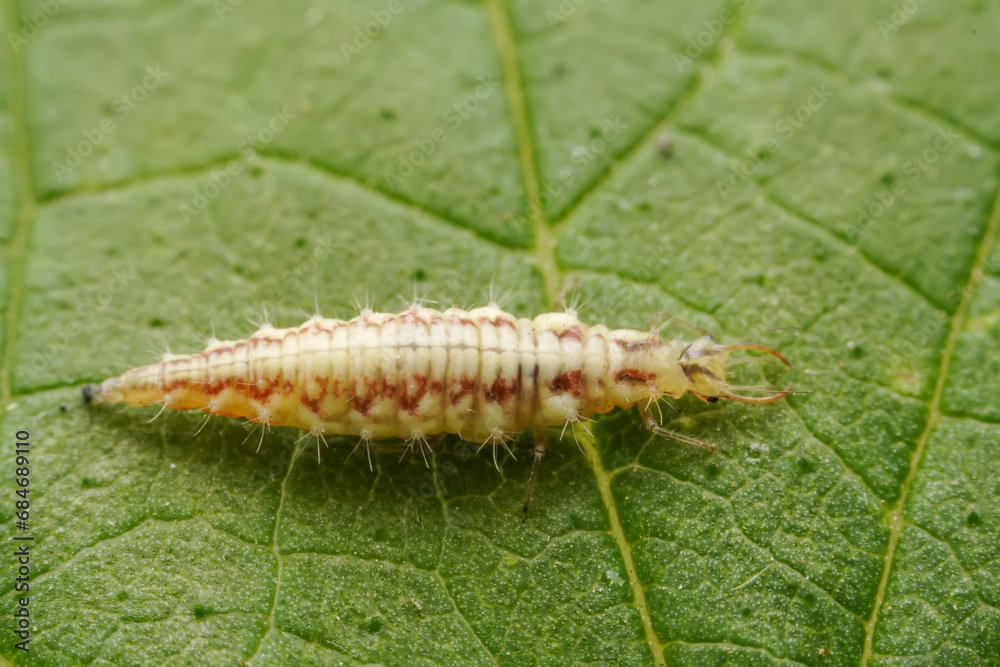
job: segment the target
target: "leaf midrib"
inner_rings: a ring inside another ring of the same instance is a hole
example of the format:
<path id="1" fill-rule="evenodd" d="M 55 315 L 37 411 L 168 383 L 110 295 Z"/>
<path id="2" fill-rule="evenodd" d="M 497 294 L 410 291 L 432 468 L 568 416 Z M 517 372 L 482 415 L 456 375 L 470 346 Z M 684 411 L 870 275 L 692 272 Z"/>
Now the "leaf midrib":
<path id="1" fill-rule="evenodd" d="M 866 665 L 873 652 L 873 640 L 879 614 L 886 592 L 896 546 L 903 527 L 906 523 L 903 512 L 912 483 L 919 469 L 927 443 L 937 424 L 944 415 L 941 411 L 941 402 L 947 381 L 951 363 L 971 302 L 984 275 L 984 268 L 1000 227 L 1000 191 L 994 200 L 990 217 L 984 234 L 977 247 L 976 258 L 965 285 L 959 305 L 949 323 L 949 333 L 942 356 L 925 426 L 917 441 L 917 446 L 912 456 L 909 470 L 903 482 L 898 500 L 885 515 L 890 525 L 890 537 L 885 558 L 885 562 L 871 617 L 866 625 L 866 639 L 861 664 Z"/>

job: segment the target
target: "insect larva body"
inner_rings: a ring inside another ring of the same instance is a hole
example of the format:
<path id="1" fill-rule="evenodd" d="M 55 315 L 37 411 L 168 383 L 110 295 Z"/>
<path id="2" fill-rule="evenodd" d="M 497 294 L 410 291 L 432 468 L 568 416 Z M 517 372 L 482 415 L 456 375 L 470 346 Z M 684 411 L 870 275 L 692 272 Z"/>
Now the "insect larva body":
<path id="1" fill-rule="evenodd" d="M 215 342 L 199 354 L 173 356 L 83 389 L 89 403 L 124 402 L 133 405 L 161 404 L 172 409 L 191 409 L 278 426 L 292 426 L 317 434 L 352 434 L 366 440 L 394 437 L 418 440 L 439 433 L 455 433 L 467 440 L 498 444 L 524 428 L 562 426 L 614 408 L 641 404 L 646 423 L 656 432 L 690 442 L 703 443 L 657 427 L 648 406 L 662 396 L 677 398 L 687 393 L 712 402 L 720 397 L 747 403 L 765 403 L 784 397 L 788 389 L 760 398 L 735 395 L 725 380 L 725 359 L 733 350 L 754 349 L 783 357 L 766 347 L 744 344 L 718 345 L 708 336 L 689 344 L 680 340 L 660 341 L 656 333 L 583 325 L 573 312 L 543 314 L 533 319 L 517 318 L 493 306 L 473 310 L 413 308 L 399 314 L 365 313 L 349 321 L 314 318 L 294 329 L 263 327 L 246 340 Z"/>

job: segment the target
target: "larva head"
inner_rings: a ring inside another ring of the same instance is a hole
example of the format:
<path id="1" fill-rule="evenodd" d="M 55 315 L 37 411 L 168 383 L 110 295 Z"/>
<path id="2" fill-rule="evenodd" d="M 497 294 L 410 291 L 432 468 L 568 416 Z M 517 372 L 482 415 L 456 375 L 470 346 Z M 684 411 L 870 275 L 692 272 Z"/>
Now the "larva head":
<path id="1" fill-rule="evenodd" d="M 775 356 L 791 369 L 790 363 L 780 354 L 774 350 L 760 345 L 741 343 L 718 345 L 711 336 L 704 336 L 687 346 L 681 354 L 678 361 L 684 373 L 692 383 L 687 392 L 712 404 L 722 398 L 742 403 L 755 404 L 764 404 L 779 400 L 789 393 L 791 385 L 783 390 L 752 389 L 769 393 L 772 395 L 759 397 L 746 396 L 733 393 L 734 387 L 726 382 L 726 364 L 729 354 L 738 350 L 754 350 Z"/>

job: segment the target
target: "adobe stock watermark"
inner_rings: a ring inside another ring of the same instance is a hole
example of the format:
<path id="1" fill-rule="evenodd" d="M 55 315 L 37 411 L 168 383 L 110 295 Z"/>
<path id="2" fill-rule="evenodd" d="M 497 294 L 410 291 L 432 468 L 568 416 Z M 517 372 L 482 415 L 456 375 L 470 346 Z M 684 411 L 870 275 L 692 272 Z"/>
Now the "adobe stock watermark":
<path id="1" fill-rule="evenodd" d="M 15 54 L 19 53 L 22 47 L 39 34 L 39 32 L 72 0 L 41 0 L 38 4 L 39 9 L 30 16 L 22 18 L 22 28 L 19 32 L 8 31 L 7 36 Z"/>
<path id="2" fill-rule="evenodd" d="M 578 145 L 573 149 L 570 160 L 571 168 L 564 168 L 557 173 L 556 178 L 548 183 L 537 201 L 529 201 L 526 213 L 516 215 L 514 219 L 516 226 L 520 228 L 532 225 L 532 219 L 541 214 L 545 206 L 572 185 L 583 171 L 591 165 L 619 139 L 629 127 L 616 116 L 615 118 L 605 118 L 601 126 L 600 136 L 592 138 L 588 143 Z"/>
<path id="3" fill-rule="evenodd" d="M 887 41 L 892 34 L 896 32 L 908 22 L 919 10 L 922 6 L 926 4 L 927 0 L 905 0 L 902 2 L 892 4 L 893 11 L 890 16 L 889 20 L 881 19 L 877 21 L 877 26 L 883 39 Z"/>
<path id="4" fill-rule="evenodd" d="M 318 270 L 319 266 L 334 255 L 337 245 L 330 236 L 324 236 L 316 239 L 311 254 L 305 258 L 296 260 L 295 264 L 282 274 L 280 285 L 269 292 L 261 305 L 264 312 L 269 313 L 276 313 L 279 306 L 285 302 L 288 294 L 299 294 L 307 278 Z"/>
<path id="5" fill-rule="evenodd" d="M 787 114 L 774 123 L 775 134 L 764 141 L 760 147 L 745 151 L 749 157 L 731 168 L 731 176 L 727 179 L 717 181 L 716 188 L 724 201 L 732 194 L 739 190 L 758 170 L 775 153 L 822 108 L 833 95 L 825 83 L 818 86 L 812 86 L 806 101 L 792 112 Z"/>
<path id="6" fill-rule="evenodd" d="M 706 50 L 716 44 L 723 34 L 726 27 L 736 21 L 740 13 L 749 6 L 751 0 L 735 0 L 731 5 L 722 10 L 716 18 L 703 20 L 702 23 L 703 29 L 693 34 L 688 36 L 683 53 L 674 51 L 672 55 L 674 63 L 679 72 L 684 72 L 693 65 L 694 61 L 703 55 Z"/>
<path id="7" fill-rule="evenodd" d="M 413 141 L 414 149 L 404 156 L 400 156 L 396 169 L 392 172 L 386 171 L 383 176 L 390 187 L 397 188 L 434 154 L 448 139 L 448 133 L 457 129 L 477 111 L 482 104 L 489 100 L 501 85 L 492 74 L 478 77 L 479 84 L 471 94 L 456 102 L 441 115 L 445 125 L 437 127 L 420 138 Z"/>
<path id="8" fill-rule="evenodd" d="M 341 40 L 339 47 L 347 63 L 357 56 L 382 34 L 382 33 L 405 8 L 404 0 L 390 0 L 383 9 L 374 10 L 370 11 L 371 20 L 354 27 L 353 38 L 350 43 Z"/>
<path id="9" fill-rule="evenodd" d="M 145 68 L 146 75 L 140 83 L 114 100 L 110 106 L 116 118 L 104 117 L 94 128 L 82 130 L 83 139 L 75 144 L 66 146 L 66 157 L 63 162 L 53 161 L 52 166 L 54 172 L 61 182 L 77 168 L 81 165 L 85 158 L 93 153 L 94 149 L 103 142 L 106 136 L 114 132 L 117 127 L 117 123 L 126 120 L 150 94 L 155 89 L 171 75 L 161 70 L 159 65 L 150 65 Z"/>
<path id="10" fill-rule="evenodd" d="M 911 157 L 902 164 L 902 173 L 905 179 L 897 179 L 889 186 L 874 193 L 873 201 L 856 209 L 857 216 L 854 222 L 844 230 L 849 242 L 855 243 L 902 197 L 908 192 L 911 186 L 921 179 L 942 154 L 949 151 L 959 137 L 950 127 L 944 128 L 939 127 L 932 145 Z"/>
<path id="11" fill-rule="evenodd" d="M 224 19 L 226 15 L 234 12 L 237 8 L 243 4 L 243 0 L 213 0 L 212 5 L 220 22 Z"/>
<path id="12" fill-rule="evenodd" d="M 286 106 L 281 109 L 272 108 L 272 116 L 267 125 L 256 132 L 244 138 L 236 148 L 242 158 L 229 161 L 225 167 L 212 170 L 208 175 L 208 182 L 199 187 L 193 188 L 193 195 L 189 202 L 178 204 L 178 210 L 186 224 L 206 209 L 211 201 L 215 199 L 231 183 L 233 178 L 242 173 L 245 164 L 251 163 L 256 159 L 258 150 L 270 144 L 279 133 L 286 129 L 291 120 L 296 118 L 297 114 L 290 112 Z"/>
<path id="13" fill-rule="evenodd" d="M 77 318 L 49 335 L 42 351 L 31 354 L 22 366 L 32 379 L 36 379 L 53 361 L 61 351 L 83 332 L 85 325 L 108 311 L 116 297 L 137 277 L 135 266 L 125 265 L 111 272 L 111 276 L 105 283 L 104 287 L 92 293 L 76 306 Z"/>

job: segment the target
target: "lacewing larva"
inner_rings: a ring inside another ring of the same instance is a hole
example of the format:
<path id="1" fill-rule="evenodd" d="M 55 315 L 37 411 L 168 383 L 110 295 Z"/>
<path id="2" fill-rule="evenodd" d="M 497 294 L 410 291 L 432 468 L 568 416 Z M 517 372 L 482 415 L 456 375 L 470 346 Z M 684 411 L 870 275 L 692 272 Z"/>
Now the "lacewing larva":
<path id="1" fill-rule="evenodd" d="M 83 388 L 83 397 L 90 403 L 159 404 L 169 409 L 194 410 L 230 417 L 241 417 L 265 425 L 297 427 L 314 435 L 345 434 L 359 436 L 366 446 L 374 439 L 401 438 L 424 447 L 428 436 L 447 432 L 484 445 L 502 445 L 523 428 L 564 427 L 618 407 L 638 405 L 645 424 L 655 434 L 712 449 L 711 444 L 661 427 L 651 410 L 657 399 L 692 395 L 709 403 L 721 399 L 761 405 L 784 398 L 791 390 L 733 386 L 726 382 L 726 361 L 731 352 L 754 349 L 790 363 L 771 348 L 739 341 L 721 346 L 708 335 L 691 342 L 660 339 L 657 332 L 590 326 L 581 323 L 574 311 L 542 314 L 533 319 L 517 318 L 494 305 L 471 310 L 413 307 L 396 315 L 366 310 L 350 321 L 314 317 L 298 327 L 278 330 L 266 324 L 245 341 L 213 341 L 202 353 L 169 356 L 162 361 Z M 535 449 L 535 466 L 544 452 L 544 440 Z M 747 396 L 735 390 L 761 391 L 765 396 Z"/>

